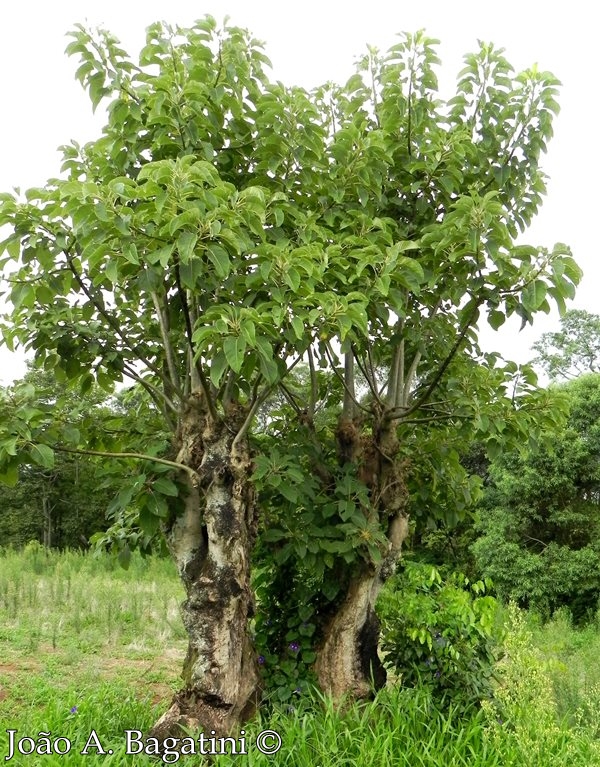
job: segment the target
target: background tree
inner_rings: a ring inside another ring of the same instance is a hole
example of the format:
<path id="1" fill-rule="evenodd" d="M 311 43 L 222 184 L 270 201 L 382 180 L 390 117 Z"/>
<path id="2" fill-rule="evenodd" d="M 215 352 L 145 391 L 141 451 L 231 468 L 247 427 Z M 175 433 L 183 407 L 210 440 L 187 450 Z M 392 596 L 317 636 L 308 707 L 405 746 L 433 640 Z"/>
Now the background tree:
<path id="1" fill-rule="evenodd" d="M 551 379 L 572 378 L 584 373 L 595 372 L 600 372 L 600 316 L 581 310 L 572 309 L 566 312 L 560 319 L 561 328 L 560 332 L 549 332 L 542 334 L 541 338 L 532 347 L 539 355 L 533 362 L 540 365 Z"/>
<path id="2" fill-rule="evenodd" d="M 37 461 L 20 465 L 18 473 L 12 476 L 11 486 L 6 486 L 1 490 L 0 537 L 4 545 L 23 546 L 31 540 L 37 540 L 47 547 L 68 548 L 88 547 L 91 535 L 107 527 L 106 508 L 114 489 L 105 485 L 106 477 L 101 466 L 92 457 L 63 453 L 51 454 L 42 448 L 36 454 Z M 107 394 L 94 388 L 82 397 L 76 392 L 70 391 L 49 373 L 30 367 L 24 378 L 13 387 L 2 392 L 2 414 L 6 419 L 17 399 L 25 394 L 38 412 L 52 410 L 54 418 L 72 431 L 84 431 L 90 443 L 102 428 L 107 429 L 107 421 L 113 411 L 107 401 Z M 17 444 L 12 438 L 5 447 L 14 452 Z"/>
<path id="3" fill-rule="evenodd" d="M 107 126 L 96 143 L 64 147 L 66 179 L 54 179 L 20 199 L 2 196 L 0 222 L 12 225 L 2 266 L 11 269 L 9 298 L 14 308 L 4 328 L 5 342 L 34 350 L 38 360 L 86 390 L 95 381 L 108 390 L 125 377 L 142 387 L 173 438 L 166 458 L 163 434 L 142 453 L 98 444 L 93 453 L 143 461 L 142 478 L 123 484 L 122 509 L 138 494 L 145 498 L 143 525 L 159 523 L 187 591 L 182 617 L 190 638 L 182 689 L 154 732 L 162 736 L 180 724 L 224 731 L 253 709 L 259 690 L 258 663 L 247 625 L 254 610 L 249 565 L 258 524 L 254 483 L 274 490 L 265 514 L 286 514 L 299 527 L 308 508 L 301 499 L 319 498 L 310 529 L 333 530 L 318 537 L 318 581 L 339 575 L 322 626 L 315 667 L 322 689 L 335 694 L 367 695 L 372 678 L 382 681 L 377 655 L 378 627 L 373 605 L 384 578 L 392 572 L 408 531 L 410 496 L 408 464 L 417 467 L 437 423 L 483 432 L 490 450 L 531 435 L 548 399 L 525 375 L 515 384 L 515 368 L 480 354 L 476 330 L 481 317 L 497 327 L 512 313 L 529 322 L 537 311 L 571 296 L 581 275 L 564 244 L 548 249 L 514 244 L 514 237 L 533 217 L 545 187 L 538 160 L 552 131 L 557 79 L 534 68 L 515 76 L 501 52 L 488 44 L 467 58 L 454 99 L 446 103 L 438 99 L 434 42 L 421 34 L 407 35 L 383 57 L 371 50 L 345 87 L 327 85 L 311 93 L 267 80 L 265 57 L 256 41 L 235 26 L 219 31 L 210 17 L 185 30 L 153 24 L 137 63 L 132 62 L 110 34 L 77 29 L 69 50 L 83 60 L 77 73 L 95 104 L 110 95 Z M 51 413 L 28 413 L 24 407 L 11 410 L 0 445 L 0 459 L 9 478 L 20 461 L 51 454 L 51 445 L 78 447 L 74 435 L 52 424 Z M 282 448 L 253 458 L 249 439 L 256 414 L 277 388 L 288 402 Z M 304 361 L 309 369 L 307 386 L 289 386 L 291 372 Z M 335 411 L 335 421 L 318 426 L 321 408 Z M 357 386 L 359 372 L 367 383 L 367 399 Z"/>
<path id="4" fill-rule="evenodd" d="M 472 547 L 482 573 L 492 578 L 500 596 L 506 600 L 513 599 L 546 615 L 561 605 L 569 606 L 578 621 L 596 609 L 600 592 L 600 523 L 598 514 L 600 495 L 600 376 L 592 374 L 580 378 L 563 387 L 569 406 L 568 422 L 564 428 L 551 431 L 535 451 L 507 452 L 491 463 L 490 483 L 479 511 L 477 528 L 480 536 Z"/>

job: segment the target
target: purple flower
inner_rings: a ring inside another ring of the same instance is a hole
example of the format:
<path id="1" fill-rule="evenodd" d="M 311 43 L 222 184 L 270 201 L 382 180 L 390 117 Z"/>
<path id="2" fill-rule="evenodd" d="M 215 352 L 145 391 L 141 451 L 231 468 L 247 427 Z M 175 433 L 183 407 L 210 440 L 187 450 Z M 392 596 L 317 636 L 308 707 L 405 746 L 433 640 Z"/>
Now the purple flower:
<path id="1" fill-rule="evenodd" d="M 302 692 L 301 687 L 297 687 L 294 689 L 294 693 L 299 694 Z"/>
<path id="2" fill-rule="evenodd" d="M 259 665 L 264 665 L 265 661 L 265 657 L 263 655 L 259 655 L 257 660 Z"/>
<path id="3" fill-rule="evenodd" d="M 296 642 L 294 641 L 289 644 L 289 649 L 293 652 L 298 652 L 300 649 L 300 645 Z"/>
<path id="4" fill-rule="evenodd" d="M 71 706 L 70 713 L 72 714 L 76 714 L 78 710 L 77 706 L 73 706 L 72 708 Z"/>
<path id="5" fill-rule="evenodd" d="M 441 672 L 439 670 L 435 672 L 435 678 L 439 678 L 441 676 Z"/>

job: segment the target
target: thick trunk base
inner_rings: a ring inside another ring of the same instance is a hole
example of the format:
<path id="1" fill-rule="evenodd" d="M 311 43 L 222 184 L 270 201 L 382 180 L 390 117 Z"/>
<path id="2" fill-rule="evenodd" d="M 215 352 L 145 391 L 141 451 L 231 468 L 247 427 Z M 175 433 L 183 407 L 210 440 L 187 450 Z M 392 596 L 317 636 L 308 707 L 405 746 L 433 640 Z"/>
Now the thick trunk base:
<path id="1" fill-rule="evenodd" d="M 360 571 L 351 581 L 343 601 L 325 628 L 324 635 L 315 665 L 315 670 L 321 690 L 338 702 L 367 699 L 386 684 L 386 672 L 378 653 L 380 626 L 375 610 L 375 604 L 384 581 L 393 574 L 404 541 L 408 533 L 408 516 L 399 513 L 390 523 L 388 531 L 389 549 L 388 554 L 381 565 Z"/>
<path id="2" fill-rule="evenodd" d="M 182 418 L 178 462 L 191 467 L 196 474 L 196 481 L 187 477 L 188 487 L 184 508 L 165 525 L 165 537 L 186 591 L 186 598 L 181 608 L 182 617 L 189 639 L 188 650 L 182 674 L 184 686 L 174 697 L 168 710 L 153 727 L 149 735 L 163 742 L 166 737 L 179 737 L 201 731 L 223 737 L 235 731 L 239 723 L 254 713 L 261 690 L 256 656 L 249 634 L 249 621 L 255 612 L 250 580 L 250 557 L 255 538 L 255 498 L 250 478 L 252 467 L 247 441 L 235 439 L 237 425 L 234 417 L 216 421 L 208 417 L 201 394 L 191 396 Z"/>
<path id="3" fill-rule="evenodd" d="M 372 696 L 374 691 L 385 685 L 386 673 L 377 653 L 379 637 L 379 621 L 374 610 L 374 605 L 382 583 L 377 574 L 364 573 L 351 583 L 344 601 L 326 628 L 324 640 L 319 651 L 315 669 L 321 690 L 337 701 L 348 699 L 366 699 Z"/>
<path id="4" fill-rule="evenodd" d="M 210 735 L 214 734 L 218 737 L 223 737 L 235 732 L 237 727 L 253 717 L 257 710 L 259 699 L 258 691 L 255 690 L 254 698 L 248 698 L 247 692 L 239 697 L 247 699 L 244 707 L 240 710 L 239 706 L 227 704 L 219 700 L 211 700 L 206 697 L 200 698 L 192 691 L 183 690 L 175 694 L 169 708 L 154 725 L 147 735 L 162 743 L 167 738 L 179 738 L 196 734 L 201 731 Z"/>

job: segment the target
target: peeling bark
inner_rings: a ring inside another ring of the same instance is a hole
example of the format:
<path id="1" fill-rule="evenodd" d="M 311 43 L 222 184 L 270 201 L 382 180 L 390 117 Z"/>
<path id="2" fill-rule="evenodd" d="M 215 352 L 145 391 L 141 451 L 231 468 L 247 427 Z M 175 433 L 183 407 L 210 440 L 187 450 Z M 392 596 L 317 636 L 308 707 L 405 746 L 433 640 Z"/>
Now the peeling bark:
<path id="1" fill-rule="evenodd" d="M 365 564 L 356 571 L 351 578 L 343 598 L 325 626 L 315 668 L 321 689 L 337 701 L 368 698 L 386 683 L 386 673 L 378 654 L 380 627 L 375 610 L 375 604 L 384 581 L 394 573 L 405 540 L 408 534 L 407 493 L 404 481 L 405 465 L 398 457 L 398 442 L 393 421 L 381 420 L 372 434 L 361 433 L 359 425 L 342 418 L 339 423 L 337 435 L 340 460 L 356 463 L 359 478 L 369 487 L 372 508 L 364 512 L 387 527 L 388 547 L 380 564 Z"/>
<path id="2" fill-rule="evenodd" d="M 250 557 L 255 537 L 255 499 L 250 479 L 251 463 L 247 440 L 234 441 L 240 413 L 231 413 L 229 418 L 214 422 L 204 408 L 202 396 L 197 393 L 190 397 L 181 422 L 178 462 L 195 469 L 200 479 L 196 484 L 188 475 L 188 491 L 183 512 L 168 522 L 165 528 L 166 540 L 186 590 L 186 598 L 182 606 L 182 618 L 189 637 L 189 643 L 183 671 L 184 687 L 175 696 L 169 709 L 148 734 L 161 740 L 169 736 L 182 736 L 182 727 L 194 730 L 215 731 L 218 736 L 227 735 L 242 721 L 253 714 L 259 698 L 259 677 L 255 654 L 248 632 L 248 622 L 254 611 L 253 595 L 250 586 Z"/>
<path id="3" fill-rule="evenodd" d="M 361 569 L 351 580 L 343 600 L 325 628 L 323 640 L 319 649 L 315 669 L 321 690 L 340 703 L 345 699 L 366 699 L 372 696 L 373 692 L 386 684 L 386 673 L 378 654 L 380 627 L 379 620 L 375 612 L 375 603 L 385 579 L 392 574 L 401 552 L 402 544 L 408 535 L 408 516 L 400 514 L 392 521 L 388 535 L 391 547 L 381 566 Z"/>

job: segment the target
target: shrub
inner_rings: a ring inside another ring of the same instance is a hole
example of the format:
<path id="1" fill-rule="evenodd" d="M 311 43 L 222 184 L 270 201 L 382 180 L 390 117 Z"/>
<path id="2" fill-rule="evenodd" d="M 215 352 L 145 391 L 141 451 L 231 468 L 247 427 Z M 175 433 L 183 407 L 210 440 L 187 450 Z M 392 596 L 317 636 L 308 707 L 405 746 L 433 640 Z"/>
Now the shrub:
<path id="1" fill-rule="evenodd" d="M 486 593 L 490 588 L 490 582 L 477 581 L 472 583 L 462 574 L 452 574 L 444 581 L 439 570 L 423 563 L 409 562 L 402 573 L 395 576 L 386 586 L 378 603 L 378 613 L 382 621 L 382 649 L 385 655 L 384 664 L 400 676 L 402 684 L 409 687 L 427 686 L 439 702 L 467 708 L 490 696 L 493 668 L 497 658 L 496 648 L 500 635 L 497 622 L 497 604 L 495 599 Z"/>

